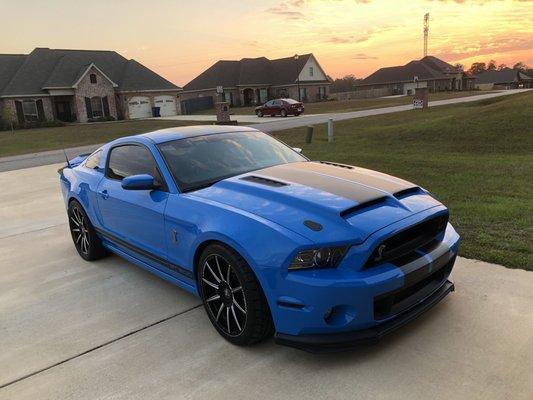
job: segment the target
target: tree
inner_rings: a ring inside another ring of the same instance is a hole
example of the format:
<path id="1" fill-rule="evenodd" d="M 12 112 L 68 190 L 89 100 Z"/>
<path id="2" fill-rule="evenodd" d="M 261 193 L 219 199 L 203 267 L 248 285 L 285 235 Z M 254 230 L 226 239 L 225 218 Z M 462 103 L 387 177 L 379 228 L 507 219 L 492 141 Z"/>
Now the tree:
<path id="1" fill-rule="evenodd" d="M 507 68 L 507 65 L 503 63 L 501 64 L 499 64 L 497 68 L 498 71 L 502 71 L 503 69 Z"/>
<path id="2" fill-rule="evenodd" d="M 468 71 L 469 72 L 472 74 L 478 74 L 486 70 L 486 64 L 483 62 L 474 62 Z"/>
<path id="3" fill-rule="evenodd" d="M 523 71 L 528 69 L 527 65 L 520 61 L 513 65 L 513 69 Z"/>
<path id="4" fill-rule="evenodd" d="M 354 75 L 350 74 L 345 76 L 341 78 L 334 79 L 330 88 L 330 92 L 332 93 L 347 92 L 355 90 L 355 86 L 358 80 Z"/>
<path id="5" fill-rule="evenodd" d="M 496 70 L 496 61 L 491 59 L 488 63 L 486 69 L 490 71 Z"/>

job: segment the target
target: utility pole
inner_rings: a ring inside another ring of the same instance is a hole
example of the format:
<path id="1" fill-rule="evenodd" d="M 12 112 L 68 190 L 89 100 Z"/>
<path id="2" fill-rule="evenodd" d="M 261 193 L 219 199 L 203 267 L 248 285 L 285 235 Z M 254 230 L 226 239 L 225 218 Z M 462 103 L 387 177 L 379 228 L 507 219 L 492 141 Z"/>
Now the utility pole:
<path id="1" fill-rule="evenodd" d="M 423 30 L 424 36 L 424 45 L 423 56 L 426 57 L 428 52 L 428 43 L 429 23 L 429 13 L 426 13 L 424 16 Z"/>

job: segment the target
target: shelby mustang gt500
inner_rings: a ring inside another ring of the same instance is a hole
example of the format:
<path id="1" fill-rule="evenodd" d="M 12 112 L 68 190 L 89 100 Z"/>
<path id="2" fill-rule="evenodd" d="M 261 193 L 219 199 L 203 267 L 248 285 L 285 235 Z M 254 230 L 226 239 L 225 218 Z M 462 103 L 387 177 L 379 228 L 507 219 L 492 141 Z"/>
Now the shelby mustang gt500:
<path id="1" fill-rule="evenodd" d="M 83 260 L 96 260 L 110 251 L 199 296 L 214 327 L 229 342 L 240 345 L 253 344 L 275 333 L 275 342 L 310 351 L 329 351 L 345 349 L 362 342 L 373 342 L 416 317 L 437 303 L 454 289 L 450 275 L 458 250 L 459 236 L 448 221 L 448 209 L 421 187 L 386 174 L 352 166 L 323 161 L 314 162 L 269 135 L 248 127 L 195 126 L 169 129 L 118 139 L 103 146 L 90 155 L 78 156 L 60 170 L 60 180 L 74 244 Z"/>

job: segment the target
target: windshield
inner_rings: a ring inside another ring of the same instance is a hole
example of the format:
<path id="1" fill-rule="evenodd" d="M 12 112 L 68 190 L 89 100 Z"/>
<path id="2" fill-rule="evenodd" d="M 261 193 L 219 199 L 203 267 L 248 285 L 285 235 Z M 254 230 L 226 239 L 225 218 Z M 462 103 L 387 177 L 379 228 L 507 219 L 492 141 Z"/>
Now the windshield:
<path id="1" fill-rule="evenodd" d="M 200 136 L 176 140 L 160 144 L 159 147 L 176 182 L 182 191 L 189 191 L 208 186 L 220 180 L 233 176 L 252 171 L 276 165 L 295 162 L 306 161 L 308 160 L 284 144 L 264 133 L 255 131 L 248 132 L 238 132 Z"/>

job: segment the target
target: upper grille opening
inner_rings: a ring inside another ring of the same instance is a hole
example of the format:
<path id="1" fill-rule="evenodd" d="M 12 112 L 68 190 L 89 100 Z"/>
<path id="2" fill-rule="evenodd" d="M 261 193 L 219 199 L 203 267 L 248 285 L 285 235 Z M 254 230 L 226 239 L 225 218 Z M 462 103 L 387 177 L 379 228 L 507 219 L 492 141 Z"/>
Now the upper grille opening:
<path id="1" fill-rule="evenodd" d="M 258 176 L 251 175 L 240 178 L 239 179 L 269 186 L 273 187 L 277 187 L 288 186 L 286 183 L 267 178 L 262 177 Z"/>
<path id="2" fill-rule="evenodd" d="M 397 192 L 393 194 L 395 198 L 399 199 L 410 196 L 414 194 L 417 194 L 422 193 L 422 189 L 418 187 L 414 187 L 406 189 Z"/>
<path id="3" fill-rule="evenodd" d="M 336 166 L 342 168 L 349 169 L 353 169 L 354 167 L 347 165 L 333 162 L 325 161 L 320 161 L 320 163 L 329 165 Z"/>
<path id="4" fill-rule="evenodd" d="M 446 213 L 422 222 L 406 229 L 392 236 L 385 240 L 376 247 L 368 259 L 364 267 L 365 268 L 371 267 L 386 262 L 400 262 L 400 265 L 404 265 L 400 261 L 410 259 L 409 255 L 415 251 L 435 241 L 437 237 L 446 229 L 449 215 Z"/>

